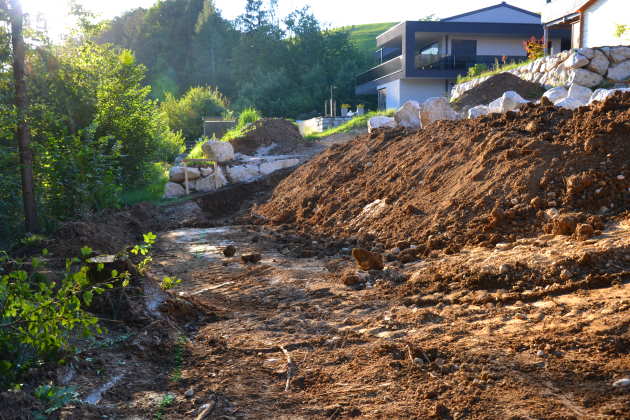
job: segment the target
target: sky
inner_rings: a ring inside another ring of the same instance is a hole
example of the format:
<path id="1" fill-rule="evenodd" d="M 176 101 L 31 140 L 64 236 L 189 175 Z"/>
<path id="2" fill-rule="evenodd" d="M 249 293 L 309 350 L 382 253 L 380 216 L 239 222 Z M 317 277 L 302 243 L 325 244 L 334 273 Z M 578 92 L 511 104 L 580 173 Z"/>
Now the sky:
<path id="1" fill-rule="evenodd" d="M 283 16 L 298 8 L 310 6 L 316 17 L 326 26 L 335 27 L 369 23 L 392 22 L 407 20 L 416 20 L 429 15 L 435 15 L 438 19 L 501 3 L 501 0 L 278 0 L 279 14 Z M 25 11 L 31 14 L 35 22 L 37 14 L 44 16 L 53 38 L 57 38 L 71 22 L 67 19 L 67 0 L 22 0 Z M 78 0 L 86 9 L 94 12 L 103 19 L 109 19 L 122 14 L 127 11 L 139 7 L 151 7 L 157 0 Z M 232 19 L 242 13 L 247 0 L 214 0 L 225 18 Z M 545 0 L 508 0 L 509 4 L 536 12 L 542 11 Z"/>

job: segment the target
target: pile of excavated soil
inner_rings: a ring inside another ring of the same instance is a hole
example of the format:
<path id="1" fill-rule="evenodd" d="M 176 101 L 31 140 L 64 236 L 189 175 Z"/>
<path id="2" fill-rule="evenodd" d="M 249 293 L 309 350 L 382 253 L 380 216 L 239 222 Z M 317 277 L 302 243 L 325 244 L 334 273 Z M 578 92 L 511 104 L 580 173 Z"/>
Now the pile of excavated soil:
<path id="1" fill-rule="evenodd" d="M 478 105 L 485 105 L 502 96 L 505 91 L 515 91 L 524 98 L 530 100 L 536 100 L 542 97 L 545 91 L 542 85 L 535 83 L 526 81 L 509 73 L 500 73 L 483 82 L 474 88 L 466 92 L 455 101 L 451 105 L 458 110 L 466 110 Z"/>
<path id="2" fill-rule="evenodd" d="M 230 141 L 234 147 L 235 152 L 250 155 L 254 155 L 259 148 L 271 146 L 273 144 L 277 145 L 270 151 L 278 154 L 294 152 L 304 140 L 297 126 L 287 120 L 276 118 L 266 118 L 253 123 L 243 136 Z"/>
<path id="3" fill-rule="evenodd" d="M 494 114 L 471 120 L 437 122 L 415 133 L 400 129 L 380 130 L 346 144 L 335 146 L 300 168 L 278 185 L 270 201 L 254 209 L 255 214 L 272 223 L 282 225 L 292 224 L 301 232 L 375 246 L 407 248 L 416 244 L 409 259 L 442 251 L 448 254 L 457 252 L 464 246 L 480 245 L 489 247 L 547 233 L 569 235 L 585 239 L 602 228 L 607 219 L 627 213 L 630 196 L 630 94 L 616 94 L 605 102 L 573 111 L 546 105 L 529 104 L 519 113 Z"/>

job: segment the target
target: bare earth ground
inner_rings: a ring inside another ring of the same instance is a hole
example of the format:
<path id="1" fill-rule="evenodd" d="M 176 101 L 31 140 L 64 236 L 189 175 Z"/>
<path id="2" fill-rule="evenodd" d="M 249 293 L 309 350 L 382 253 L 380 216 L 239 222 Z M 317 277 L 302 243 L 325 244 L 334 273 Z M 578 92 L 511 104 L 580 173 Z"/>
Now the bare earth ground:
<path id="1" fill-rule="evenodd" d="M 308 237 L 290 225 L 260 226 L 249 224 L 252 219 L 236 217 L 176 225 L 159 234 L 148 277 L 176 276 L 184 280 L 172 293 L 196 303 L 203 311 L 171 308 L 170 317 L 145 324 L 109 323 L 110 335 L 83 349 L 67 367 L 58 370 L 55 384 L 76 386 L 82 402 L 67 406 L 59 416 L 65 419 L 381 419 L 630 419 L 630 387 L 613 387 L 617 380 L 630 377 L 630 219 L 627 213 L 610 221 L 604 230 L 585 242 L 563 235 L 539 234 L 491 247 L 468 244 L 452 254 L 433 253 L 407 264 L 394 257 L 382 273 L 364 273 L 368 281 L 360 287 L 345 286 L 341 279 L 355 268 L 348 241 L 326 237 Z M 234 212 L 225 202 L 229 197 L 218 196 L 201 199 L 204 210 Z M 253 193 L 244 187 L 238 191 L 238 202 L 250 209 L 249 195 L 264 201 L 264 190 Z M 262 259 L 258 264 L 242 264 L 241 255 L 260 252 Z M 237 247 L 236 256 L 227 259 L 222 251 L 228 244 Z M 334 139 L 328 143 L 343 143 L 345 139 Z"/>
<path id="2" fill-rule="evenodd" d="M 142 354 L 143 339 L 155 348 L 162 332 L 159 323 L 133 339 L 120 351 L 120 358 L 112 355 L 107 377 L 90 383 L 85 389 L 119 378 L 95 408 L 67 412 L 66 418 L 153 418 L 188 419 L 206 413 L 202 418 L 297 419 L 358 418 L 548 419 L 622 419 L 630 417 L 629 390 L 612 386 L 614 381 L 630 374 L 630 286 L 626 270 L 610 287 L 564 293 L 535 287 L 520 294 L 518 300 L 506 299 L 510 291 L 483 292 L 456 291 L 409 296 L 408 290 L 417 274 L 404 284 L 381 280 L 362 290 L 351 289 L 339 282 L 339 273 L 352 263 L 344 251 L 327 257 L 297 258 L 291 255 L 293 234 L 254 226 L 235 226 L 218 228 L 177 230 L 161 235 L 151 275 L 176 275 L 184 280 L 175 293 L 193 296 L 215 310 L 217 322 L 190 323 L 183 347 L 181 373 L 173 379 L 173 348 Z M 604 249 L 628 250 L 630 223 L 616 225 L 584 245 L 558 235 L 533 239 L 508 250 L 467 249 L 460 253 L 404 266 L 401 273 L 442 272 L 447 268 L 469 263 L 471 269 L 495 269 L 524 260 L 543 266 L 584 251 Z M 242 265 L 239 254 L 259 251 L 264 259 L 257 265 Z M 286 392 L 287 360 L 280 346 L 286 348 L 295 366 Z M 224 258 L 222 248 L 234 244 L 240 253 L 232 258 Z M 160 410 L 160 403 L 169 392 L 176 398 L 169 406 Z M 610 262 L 628 267 L 628 260 Z"/>

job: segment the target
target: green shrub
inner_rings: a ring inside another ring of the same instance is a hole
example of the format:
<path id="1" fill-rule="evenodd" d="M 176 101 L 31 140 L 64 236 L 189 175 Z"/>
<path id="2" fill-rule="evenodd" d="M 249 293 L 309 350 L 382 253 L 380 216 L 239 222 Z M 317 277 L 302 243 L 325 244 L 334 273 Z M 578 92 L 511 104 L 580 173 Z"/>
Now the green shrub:
<path id="1" fill-rule="evenodd" d="M 245 128 L 248 124 L 252 124 L 261 119 L 262 119 L 262 115 L 254 108 L 247 108 L 240 113 L 237 126 L 239 128 Z"/>
<path id="2" fill-rule="evenodd" d="M 211 116 L 221 116 L 227 111 L 228 103 L 226 98 L 216 89 L 209 87 L 193 87 L 186 92 L 181 98 L 177 99 L 171 94 L 167 93 L 165 99 L 161 105 L 161 110 L 166 114 L 168 123 L 170 129 L 176 132 L 181 132 L 185 139 L 190 141 L 199 139 L 203 132 L 203 118 Z"/>
<path id="3" fill-rule="evenodd" d="M 474 77 L 478 76 L 487 71 L 488 71 L 488 66 L 485 64 L 475 64 L 475 65 L 469 68 L 468 71 L 468 77 Z"/>

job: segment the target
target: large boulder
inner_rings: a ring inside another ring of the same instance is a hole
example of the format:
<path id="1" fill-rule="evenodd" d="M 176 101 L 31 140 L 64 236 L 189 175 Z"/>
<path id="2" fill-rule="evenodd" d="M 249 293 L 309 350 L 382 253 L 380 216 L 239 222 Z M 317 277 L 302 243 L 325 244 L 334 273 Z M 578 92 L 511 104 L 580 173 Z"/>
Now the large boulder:
<path id="1" fill-rule="evenodd" d="M 627 60 L 609 68 L 607 77 L 612 80 L 617 82 L 621 82 L 630 79 L 630 60 Z"/>
<path id="2" fill-rule="evenodd" d="M 240 165 L 229 167 L 227 169 L 227 175 L 229 180 L 234 183 L 246 183 L 251 182 L 255 180 L 261 176 L 261 173 L 257 164 L 246 164 L 244 165 Z"/>
<path id="3" fill-rule="evenodd" d="M 595 56 L 595 50 L 591 48 L 581 48 L 577 50 L 578 53 L 584 56 L 589 59 L 589 60 L 594 58 Z"/>
<path id="4" fill-rule="evenodd" d="M 482 116 L 487 115 L 489 112 L 489 107 L 485 105 L 478 105 L 468 110 L 468 114 L 467 114 L 469 119 L 473 119 Z"/>
<path id="5" fill-rule="evenodd" d="M 168 199 L 181 197 L 186 195 L 186 193 L 185 188 L 181 185 L 177 183 L 172 182 L 168 182 L 165 186 L 164 198 Z"/>
<path id="6" fill-rule="evenodd" d="M 551 102 L 555 104 L 557 102 L 564 99 L 568 96 L 568 91 L 565 87 L 559 86 L 561 87 L 557 87 L 547 90 L 542 96 L 548 98 Z"/>
<path id="7" fill-rule="evenodd" d="M 588 58 L 581 54 L 577 52 L 573 52 L 569 57 L 563 64 L 564 68 L 571 69 L 581 68 L 586 66 L 591 62 Z"/>
<path id="8" fill-rule="evenodd" d="M 294 158 L 292 159 L 285 159 L 275 160 L 267 162 L 262 163 L 259 168 L 261 175 L 268 175 L 279 170 L 293 167 L 298 165 L 300 161 Z"/>
<path id="9" fill-rule="evenodd" d="M 510 111 L 518 110 L 522 106 L 528 102 L 517 93 L 513 91 L 507 91 L 499 98 L 495 100 L 489 104 L 489 109 L 490 113 L 504 113 Z"/>
<path id="10" fill-rule="evenodd" d="M 591 60 L 589 64 L 587 65 L 587 69 L 593 72 L 597 73 L 601 75 L 605 75 L 609 67 L 610 62 L 606 55 L 601 51 L 596 49 L 594 52 L 594 56 Z"/>
<path id="11" fill-rule="evenodd" d="M 569 83 L 589 87 L 591 88 L 600 85 L 604 79 L 600 74 L 584 69 L 575 69 L 569 80 Z"/>
<path id="12" fill-rule="evenodd" d="M 215 171 L 210 175 L 206 177 L 200 178 L 194 182 L 194 189 L 199 192 L 209 192 L 214 191 L 228 184 L 228 182 L 225 176 L 221 167 L 217 167 Z"/>
<path id="13" fill-rule="evenodd" d="M 607 98 L 613 94 L 618 91 L 625 92 L 630 92 L 630 88 L 622 88 L 620 89 L 598 89 L 594 91 L 589 101 L 589 104 L 592 104 L 594 102 L 604 102 L 606 98 Z"/>
<path id="14" fill-rule="evenodd" d="M 617 64 L 630 59 L 630 47 L 621 46 L 623 47 L 614 47 L 609 50 L 609 55 L 613 63 Z"/>
<path id="15" fill-rule="evenodd" d="M 448 100 L 444 97 L 434 97 L 427 100 L 422 104 L 420 112 L 420 117 L 422 128 L 435 121 L 444 120 L 456 120 L 460 118 L 460 115 L 450 107 Z"/>
<path id="16" fill-rule="evenodd" d="M 376 116 L 368 119 L 368 132 L 371 133 L 376 129 L 381 128 L 395 128 L 397 125 L 395 119 L 391 117 L 381 116 Z"/>
<path id="17" fill-rule="evenodd" d="M 169 175 L 169 181 L 176 183 L 181 183 L 185 181 L 185 173 L 187 172 L 188 176 L 188 180 L 191 181 L 195 180 L 201 177 L 201 173 L 199 169 L 195 168 L 185 167 L 179 166 L 175 166 L 170 169 Z"/>
<path id="18" fill-rule="evenodd" d="M 218 163 L 222 163 L 227 162 L 234 160 L 234 148 L 230 142 L 223 142 L 214 140 L 210 140 L 202 145 L 202 149 L 206 157 L 213 160 Z"/>
<path id="19" fill-rule="evenodd" d="M 576 100 L 582 103 L 582 105 L 586 105 L 589 101 L 592 95 L 592 90 L 586 87 L 576 84 L 572 84 L 568 91 L 568 97 Z"/>
<path id="20" fill-rule="evenodd" d="M 574 98 L 568 97 L 566 98 L 561 100 L 555 103 L 555 106 L 567 109 L 569 109 L 573 110 L 585 105 L 586 104 Z"/>
<path id="21" fill-rule="evenodd" d="M 420 105 L 417 101 L 411 100 L 406 102 L 399 108 L 394 117 L 397 124 L 400 126 L 407 128 L 418 128 L 421 126 L 420 117 Z"/>

